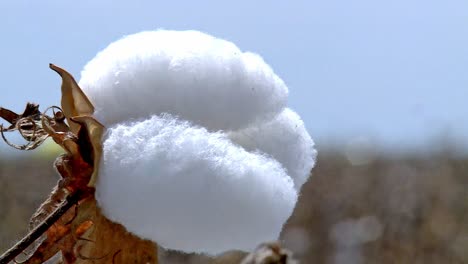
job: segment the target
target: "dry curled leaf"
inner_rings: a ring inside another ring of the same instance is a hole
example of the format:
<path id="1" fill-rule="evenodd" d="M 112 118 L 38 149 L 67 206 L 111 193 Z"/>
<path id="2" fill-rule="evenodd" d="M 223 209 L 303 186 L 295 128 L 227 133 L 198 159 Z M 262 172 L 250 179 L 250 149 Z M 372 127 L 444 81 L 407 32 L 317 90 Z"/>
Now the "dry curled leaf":
<path id="1" fill-rule="evenodd" d="M 10 110 L 0 107 L 0 117 L 4 119 L 11 124 L 9 127 L 5 128 L 0 124 L 0 132 L 2 137 L 7 144 L 17 149 L 24 150 L 29 150 L 37 148 L 41 144 L 47 139 L 48 135 L 40 126 L 41 118 L 41 114 L 39 110 L 39 106 L 35 104 L 28 103 L 23 113 L 24 114 L 17 114 Z M 28 142 L 23 145 L 19 145 L 9 142 L 5 136 L 4 132 L 11 132 L 18 131 L 23 138 Z"/>

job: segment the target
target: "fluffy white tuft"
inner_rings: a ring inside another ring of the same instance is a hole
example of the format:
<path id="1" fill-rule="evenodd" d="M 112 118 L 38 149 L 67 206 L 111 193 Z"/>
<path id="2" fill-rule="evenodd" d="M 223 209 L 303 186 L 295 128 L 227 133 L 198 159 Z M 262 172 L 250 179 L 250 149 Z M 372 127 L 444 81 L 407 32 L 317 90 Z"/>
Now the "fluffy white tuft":
<path id="1" fill-rule="evenodd" d="M 112 44 L 85 66 L 80 84 L 97 109 L 96 117 L 108 127 L 103 143 L 104 151 L 96 189 L 97 200 L 107 217 L 124 225 L 130 232 L 154 241 L 167 248 L 189 252 L 217 254 L 230 249 L 251 250 L 259 243 L 277 239 L 283 225 L 292 212 L 300 189 L 309 176 L 315 161 L 316 153 L 313 142 L 298 115 L 285 107 L 288 90 L 284 83 L 258 55 L 242 52 L 232 43 L 195 31 L 168 31 L 158 30 L 128 36 Z"/>
<path id="2" fill-rule="evenodd" d="M 288 173 L 293 179 L 297 190 L 299 191 L 301 187 L 307 180 L 311 170 L 315 164 L 317 152 L 314 148 L 314 143 L 307 131 L 302 120 L 295 112 L 287 108 L 272 120 L 238 131 L 230 133 L 229 136 L 233 141 L 250 151 L 259 151 L 270 155 L 281 163 L 286 168 Z"/>
<path id="3" fill-rule="evenodd" d="M 211 133 L 203 128 L 193 127 L 187 122 L 180 122 L 168 115 L 161 117 L 155 116 L 145 121 L 119 125 L 109 128 L 108 135 L 104 143 L 104 168 L 101 172 L 97 186 L 97 200 L 103 209 L 103 213 L 112 220 L 124 224 L 128 230 L 144 238 L 156 240 L 164 247 L 192 252 L 206 252 L 214 254 L 234 248 L 244 250 L 251 250 L 261 241 L 269 241 L 277 239 L 282 226 L 293 211 L 298 196 L 291 179 L 277 161 L 259 154 L 250 153 L 233 144 L 222 133 Z"/>
<path id="4" fill-rule="evenodd" d="M 109 125 L 124 121 L 132 118 L 147 117 L 165 112 L 169 112 L 211 130 L 233 130 L 245 127 L 255 121 L 267 119 L 280 112 L 286 103 L 288 90 L 284 83 L 258 55 L 240 51 L 233 43 L 196 31 L 173 31 L 157 30 L 131 35 L 111 44 L 86 65 L 79 84 L 94 103 L 98 106 L 96 114 L 104 124 Z M 103 109 L 114 109 L 109 112 Z"/>

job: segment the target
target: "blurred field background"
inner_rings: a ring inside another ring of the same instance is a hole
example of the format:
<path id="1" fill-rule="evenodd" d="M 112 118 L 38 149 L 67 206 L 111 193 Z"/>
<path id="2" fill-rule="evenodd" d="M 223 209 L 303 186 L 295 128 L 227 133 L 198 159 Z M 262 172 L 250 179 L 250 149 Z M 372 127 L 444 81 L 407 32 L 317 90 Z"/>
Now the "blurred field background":
<path id="1" fill-rule="evenodd" d="M 318 163 L 309 182 L 303 188 L 299 203 L 293 215 L 288 222 L 281 236 L 284 246 L 292 250 L 301 263 L 330 263 L 334 264 L 385 263 L 468 263 L 468 157 L 456 153 L 448 143 L 441 141 L 435 151 L 428 153 L 396 153 L 383 152 L 368 145 L 355 144 L 351 147 L 333 147 L 319 146 Z M 29 217 L 45 198 L 58 179 L 52 165 L 56 152 L 47 148 L 31 152 L 26 155 L 17 155 L 18 151 L 2 152 L 0 162 L 0 251 L 4 251 L 26 233 Z M 174 252 L 162 252 L 162 263 L 211 263 L 211 259 L 197 255 L 186 255 Z"/>

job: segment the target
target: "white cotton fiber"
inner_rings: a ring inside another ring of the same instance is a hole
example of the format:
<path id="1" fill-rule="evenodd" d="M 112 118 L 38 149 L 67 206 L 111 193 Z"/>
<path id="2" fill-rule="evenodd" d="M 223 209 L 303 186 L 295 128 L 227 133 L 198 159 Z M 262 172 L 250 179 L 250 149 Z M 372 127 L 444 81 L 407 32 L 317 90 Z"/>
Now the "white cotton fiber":
<path id="1" fill-rule="evenodd" d="M 256 121 L 267 119 L 280 112 L 286 103 L 288 90 L 284 83 L 258 55 L 240 50 L 233 43 L 196 31 L 177 31 L 160 30 L 139 33 L 125 37 L 109 45 L 84 67 L 79 84 L 97 107 L 96 115 L 106 126 L 134 118 L 145 117 L 166 112 L 173 114 L 213 131 L 220 130 L 234 130 L 245 127 Z M 113 109 L 108 111 L 103 109 Z"/>
<path id="2" fill-rule="evenodd" d="M 179 121 L 168 115 L 161 117 L 155 116 L 145 121 L 118 125 L 108 129 L 108 134 L 104 142 L 103 166 L 97 182 L 97 200 L 105 215 L 112 220 L 121 223 L 130 231 L 142 237 L 156 241 L 163 247 L 190 252 L 203 252 L 215 254 L 232 249 L 251 250 L 262 241 L 269 241 L 277 239 L 282 226 L 294 209 L 297 197 L 292 181 L 278 161 L 259 154 L 250 153 L 235 145 L 221 133 L 210 133 L 206 129 L 192 126 L 187 122 Z"/>
<path id="3" fill-rule="evenodd" d="M 302 120 L 295 112 L 287 108 L 271 121 L 264 122 L 242 130 L 230 133 L 229 136 L 233 141 L 250 151 L 259 151 L 270 155 L 281 163 L 287 169 L 287 173 L 293 178 L 296 189 L 299 191 L 301 187 L 307 180 L 311 170 L 314 166 L 317 153 L 314 147 L 314 143 L 307 131 Z"/>
<path id="4" fill-rule="evenodd" d="M 188 252 L 217 254 L 227 250 L 252 250 L 260 243 L 277 239 L 283 225 L 291 214 L 301 187 L 308 178 L 315 161 L 316 153 L 313 142 L 306 130 L 300 117 L 286 106 L 288 90 L 284 83 L 258 55 L 242 52 L 232 43 L 195 31 L 169 31 L 159 30 L 130 35 L 110 45 L 86 65 L 79 83 L 97 109 L 96 118 L 108 127 L 103 142 L 104 149 L 96 189 L 97 200 L 107 218 L 124 225 L 132 233 L 154 241 L 163 247 Z"/>

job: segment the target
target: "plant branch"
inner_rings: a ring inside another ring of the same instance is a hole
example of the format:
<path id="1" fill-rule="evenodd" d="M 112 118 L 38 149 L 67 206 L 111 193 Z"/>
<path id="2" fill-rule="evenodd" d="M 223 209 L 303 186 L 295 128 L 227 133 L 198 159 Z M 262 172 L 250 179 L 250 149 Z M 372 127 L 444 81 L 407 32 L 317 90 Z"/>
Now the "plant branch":
<path id="1" fill-rule="evenodd" d="M 27 248 L 36 240 L 40 237 L 62 216 L 74 205 L 82 198 L 81 192 L 77 192 L 67 196 L 60 206 L 54 211 L 42 222 L 38 225 L 32 230 L 22 239 L 2 255 L 0 257 L 0 264 L 7 264 L 12 261 Z"/>

